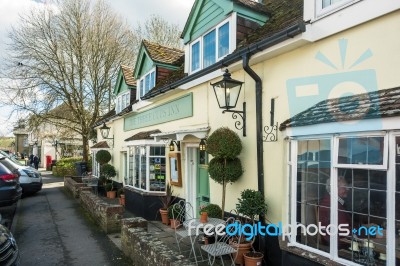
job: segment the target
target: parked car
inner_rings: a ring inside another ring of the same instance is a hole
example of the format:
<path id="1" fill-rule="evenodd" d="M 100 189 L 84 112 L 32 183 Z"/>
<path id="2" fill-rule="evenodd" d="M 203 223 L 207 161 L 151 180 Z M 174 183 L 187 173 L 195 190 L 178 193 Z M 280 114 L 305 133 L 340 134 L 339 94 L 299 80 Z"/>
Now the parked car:
<path id="1" fill-rule="evenodd" d="M 0 160 L 0 207 L 9 206 L 17 202 L 21 197 L 22 193 L 22 189 L 19 182 L 19 173 L 18 169 L 12 168 L 11 169 L 5 165 L 5 161 L 6 157 L 2 157 Z"/>
<path id="2" fill-rule="evenodd" d="M 20 259 L 19 250 L 16 242 L 12 234 L 7 227 L 1 224 L 0 225 L 0 265 L 5 265 L 16 266 L 20 264 Z"/>
<path id="3" fill-rule="evenodd" d="M 20 175 L 19 179 L 20 185 L 22 188 L 22 192 L 24 195 L 36 193 L 42 189 L 42 180 L 41 173 L 37 170 L 34 168 L 30 166 L 26 166 L 22 164 L 17 160 L 13 158 L 7 157 L 0 155 L 0 158 L 4 158 L 4 164 L 10 169 L 18 169 L 18 171 Z"/>

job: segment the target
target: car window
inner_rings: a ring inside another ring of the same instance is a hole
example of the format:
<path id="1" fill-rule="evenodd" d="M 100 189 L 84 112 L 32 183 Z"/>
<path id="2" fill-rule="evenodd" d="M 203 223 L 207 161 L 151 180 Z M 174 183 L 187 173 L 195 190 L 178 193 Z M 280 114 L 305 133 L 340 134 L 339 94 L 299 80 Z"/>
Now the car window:
<path id="1" fill-rule="evenodd" d="M 0 162 L 10 170 L 12 171 L 18 168 L 12 163 L 14 162 L 11 162 L 9 158 L 0 158 Z"/>
<path id="2" fill-rule="evenodd" d="M 13 172 L 7 167 L 3 164 L 3 161 L 5 161 L 0 159 L 0 175 L 3 174 L 9 174 Z"/>
<path id="3" fill-rule="evenodd" d="M 12 157 L 8 157 L 11 161 L 20 166 L 25 166 L 25 165 L 21 163 L 21 162 L 16 159 Z"/>

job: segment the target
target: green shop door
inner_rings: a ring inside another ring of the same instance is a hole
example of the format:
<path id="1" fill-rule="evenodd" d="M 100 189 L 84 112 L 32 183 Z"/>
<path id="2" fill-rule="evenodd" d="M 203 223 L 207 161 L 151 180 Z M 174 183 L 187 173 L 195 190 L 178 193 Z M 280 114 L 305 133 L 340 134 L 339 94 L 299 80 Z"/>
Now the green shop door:
<path id="1" fill-rule="evenodd" d="M 203 153 L 202 155 L 198 149 L 197 151 L 197 156 L 198 160 L 197 165 L 197 185 L 196 183 L 197 191 L 196 197 L 197 199 L 197 216 L 199 216 L 199 211 L 201 206 L 208 205 L 210 201 L 209 182 L 208 167 L 207 162 L 208 162 L 207 158 L 207 154 Z"/>

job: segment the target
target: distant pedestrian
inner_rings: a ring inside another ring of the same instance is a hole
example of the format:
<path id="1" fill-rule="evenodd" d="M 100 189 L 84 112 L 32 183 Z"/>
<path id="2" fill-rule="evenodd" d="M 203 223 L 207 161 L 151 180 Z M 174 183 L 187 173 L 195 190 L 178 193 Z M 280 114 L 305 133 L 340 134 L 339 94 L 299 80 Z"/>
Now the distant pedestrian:
<path id="1" fill-rule="evenodd" d="M 29 159 L 29 163 L 28 161 L 29 165 L 30 166 L 34 167 L 34 155 L 32 154 L 30 154 Z"/>
<path id="2" fill-rule="evenodd" d="M 39 164 L 40 160 L 40 159 L 36 154 L 33 159 L 33 161 L 35 169 L 38 169 Z"/>

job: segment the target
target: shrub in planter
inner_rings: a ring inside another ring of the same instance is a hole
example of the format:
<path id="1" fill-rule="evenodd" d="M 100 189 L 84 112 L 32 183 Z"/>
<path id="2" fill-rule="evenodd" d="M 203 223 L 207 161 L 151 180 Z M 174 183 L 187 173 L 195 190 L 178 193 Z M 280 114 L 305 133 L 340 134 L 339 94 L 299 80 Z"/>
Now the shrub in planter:
<path id="1" fill-rule="evenodd" d="M 246 216 L 250 221 L 254 225 L 256 215 L 266 215 L 267 211 L 267 205 L 263 196 L 261 192 L 250 189 L 247 189 L 241 192 L 241 196 L 238 200 L 238 203 L 236 204 L 236 208 L 239 213 Z M 259 252 L 246 252 L 243 254 L 245 265 L 260 265 L 263 258 L 263 254 Z"/>
<path id="2" fill-rule="evenodd" d="M 200 212 L 206 212 L 208 213 L 208 217 L 213 218 L 220 218 L 221 216 L 222 209 L 216 204 L 209 204 L 200 210 Z"/>
<path id="3" fill-rule="evenodd" d="M 108 163 L 111 159 L 111 155 L 109 151 L 105 150 L 99 150 L 96 154 L 96 156 L 95 157 L 97 162 L 101 165 Z"/>
<path id="4" fill-rule="evenodd" d="M 181 213 L 183 211 L 182 206 L 178 205 L 170 205 L 168 209 L 168 217 L 170 218 L 171 228 L 175 229 L 176 228 L 179 226 L 181 221 L 177 218 L 180 218 L 178 217 Z"/>
<path id="5" fill-rule="evenodd" d="M 161 216 L 162 222 L 163 224 L 167 225 L 169 224 L 168 209 L 170 207 L 173 200 L 173 190 L 170 184 L 166 184 L 166 194 L 160 197 L 159 200 L 160 198 L 161 207 L 159 211 Z"/>

